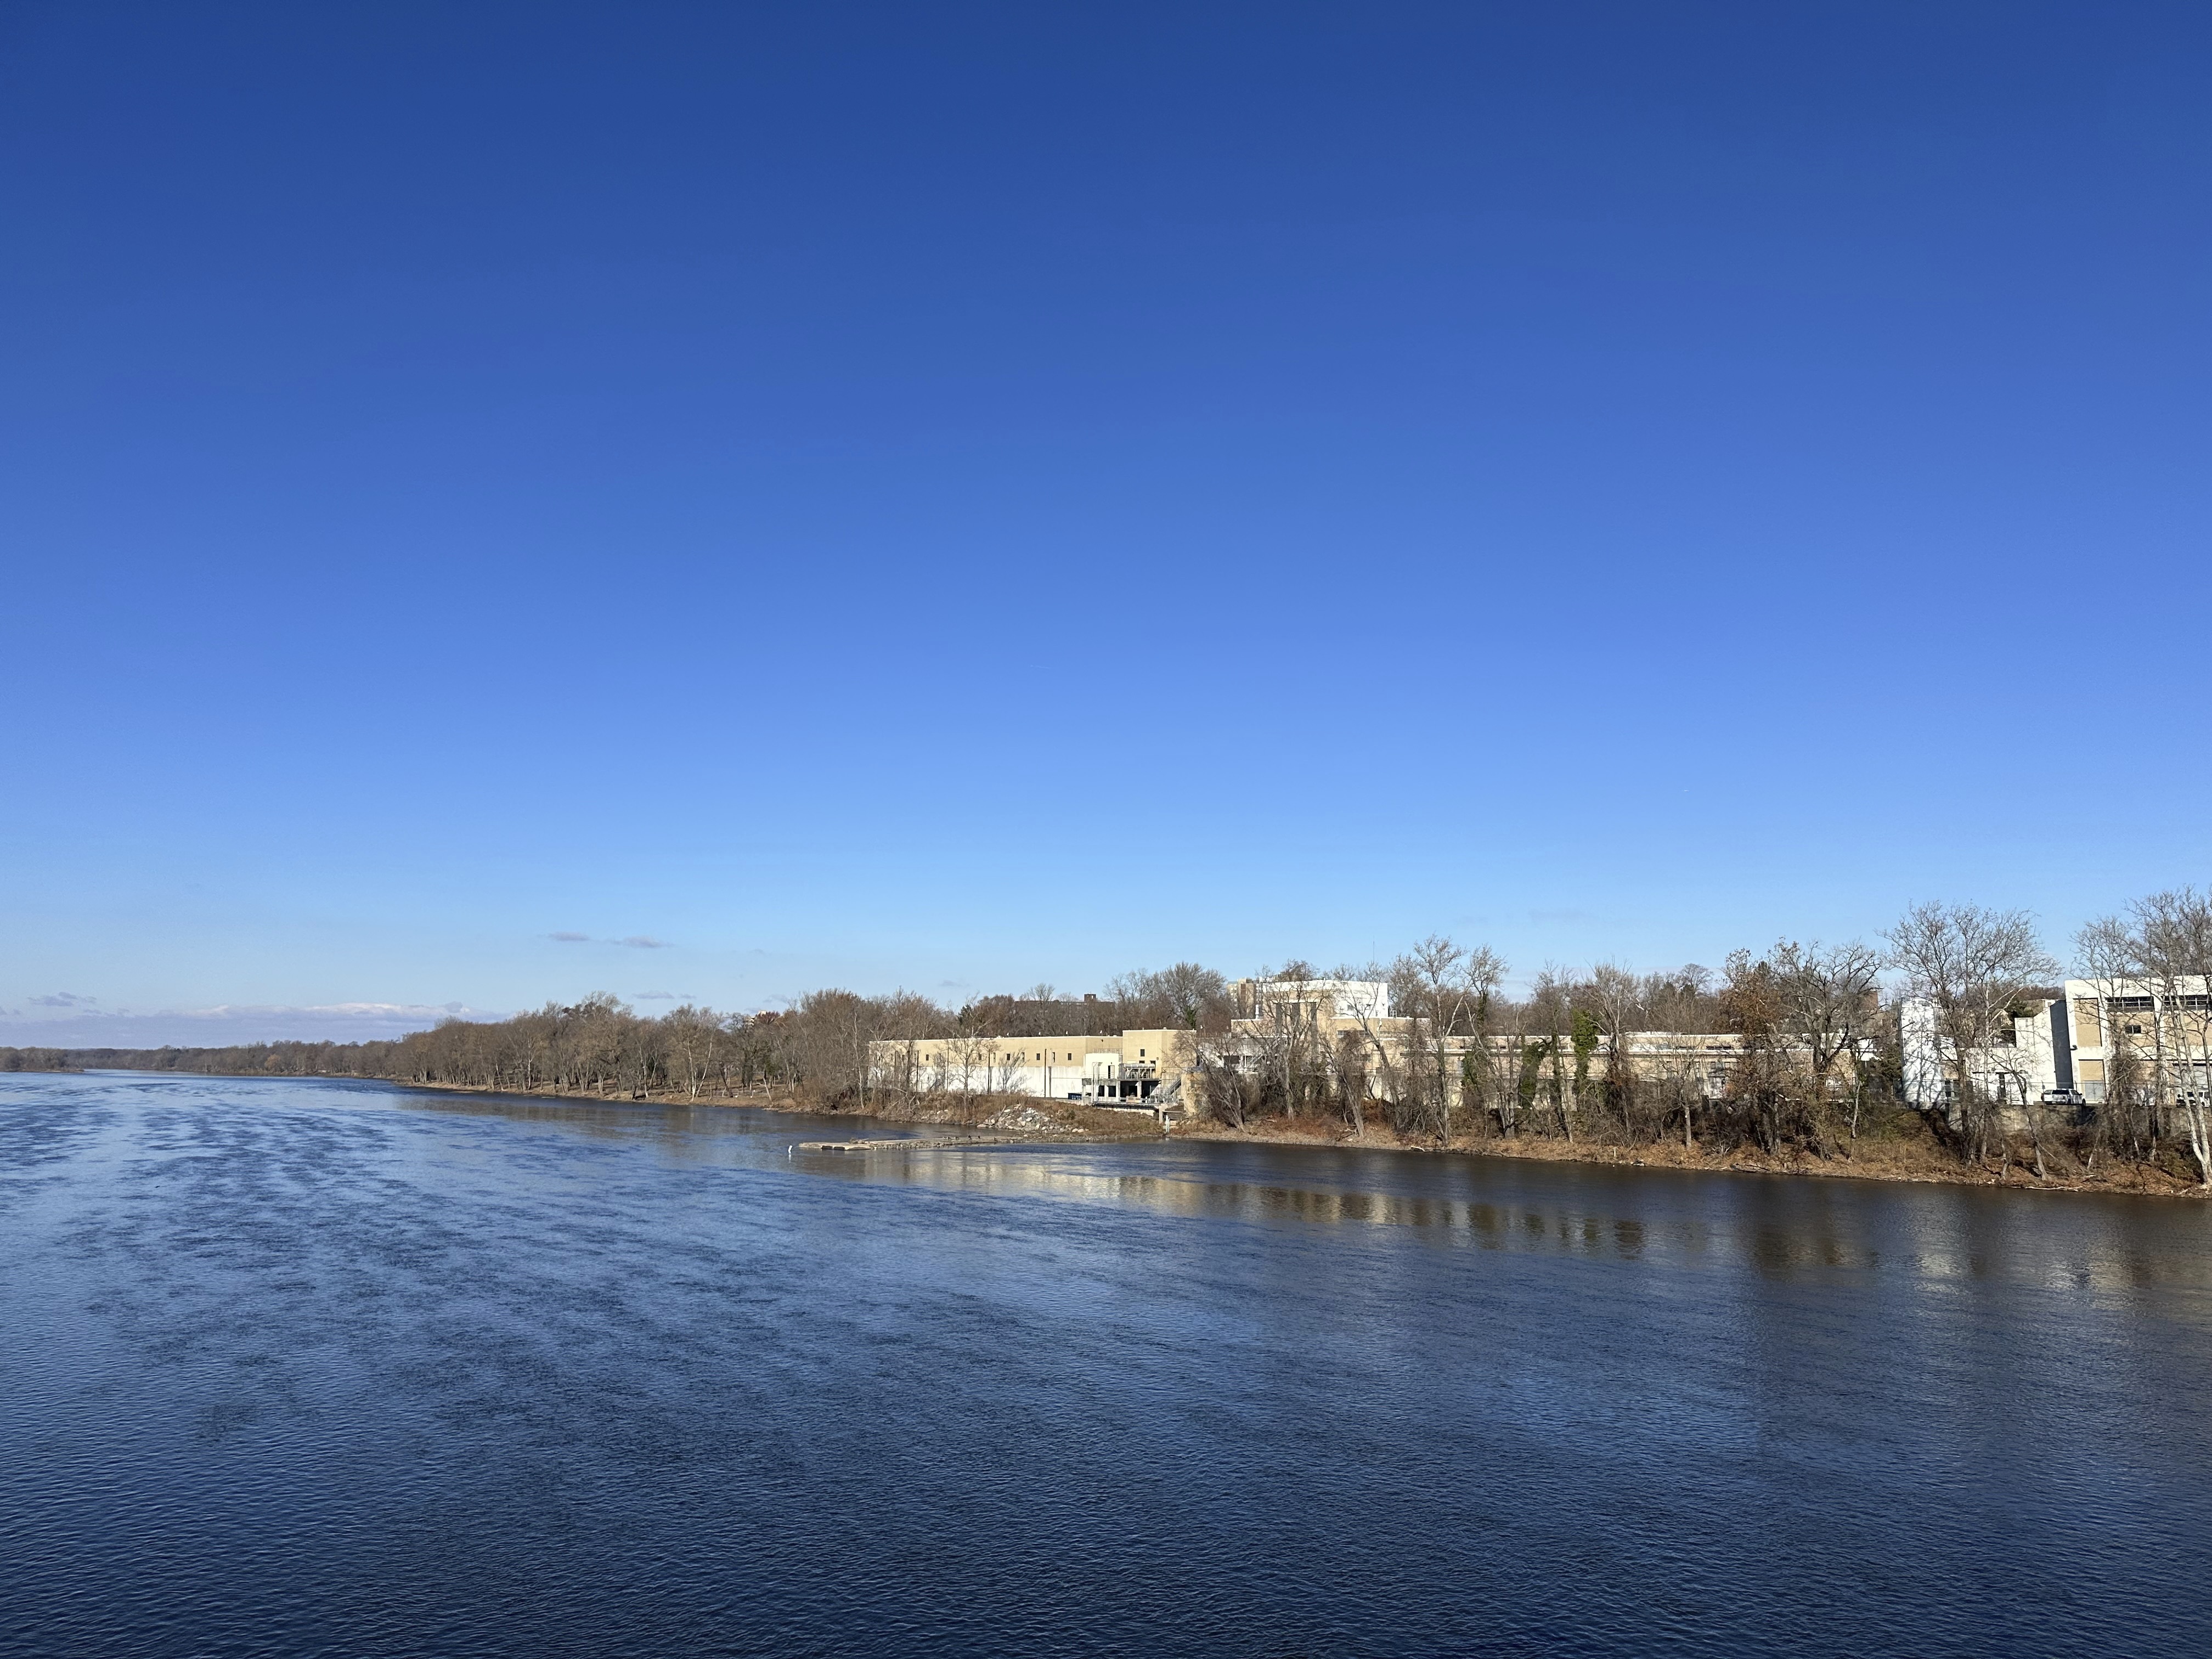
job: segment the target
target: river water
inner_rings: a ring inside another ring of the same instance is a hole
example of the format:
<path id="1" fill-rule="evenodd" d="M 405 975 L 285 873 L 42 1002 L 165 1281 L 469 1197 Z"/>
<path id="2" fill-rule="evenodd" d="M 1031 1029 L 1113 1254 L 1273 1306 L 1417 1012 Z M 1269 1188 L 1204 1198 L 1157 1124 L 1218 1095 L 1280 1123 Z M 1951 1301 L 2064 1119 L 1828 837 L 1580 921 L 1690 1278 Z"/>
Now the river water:
<path id="1" fill-rule="evenodd" d="M 1192 1144 L 1003 1149 L 865 1158 L 793 1153 L 796 1140 L 854 1127 L 757 1111 L 430 1096 L 376 1085 L 108 1076 L 0 1079 L 0 1650 L 56 1654 L 609 1655 L 2101 1654 L 2212 1653 L 2212 1207 L 2174 1202 Z"/>

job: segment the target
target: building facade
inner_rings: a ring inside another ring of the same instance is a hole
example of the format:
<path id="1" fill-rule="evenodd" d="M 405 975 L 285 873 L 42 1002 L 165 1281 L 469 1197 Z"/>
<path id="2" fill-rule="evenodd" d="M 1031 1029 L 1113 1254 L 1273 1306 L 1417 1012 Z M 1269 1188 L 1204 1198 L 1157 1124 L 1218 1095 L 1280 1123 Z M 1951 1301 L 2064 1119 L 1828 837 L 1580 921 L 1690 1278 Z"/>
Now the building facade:
<path id="1" fill-rule="evenodd" d="M 1178 1076 L 1188 1044 L 1177 1041 L 1185 1035 L 1170 1030 L 1132 1030 L 1115 1036 L 969 1036 L 876 1042 L 871 1050 L 872 1085 L 908 1091 L 955 1095 L 1009 1094 L 1103 1105 L 1150 1105 L 1163 1086 Z"/>
<path id="2" fill-rule="evenodd" d="M 2113 1087 L 2144 1088 L 2160 1098 L 2202 1105 L 2212 1101 L 2212 982 L 2205 976 L 2187 976 L 2164 982 L 2147 980 L 2070 980 L 2065 988 L 2070 1014 L 2073 1085 L 2090 1103 L 2101 1102 Z"/>
<path id="3" fill-rule="evenodd" d="M 2202 975 L 2162 982 L 2138 979 L 2068 980 L 2057 995 L 2034 996 L 2024 1010 L 2015 1009 L 1992 1044 L 1968 1051 L 1966 1070 L 1976 1090 L 1999 1104 L 2096 1105 L 2116 1086 L 2140 1089 L 2167 1101 L 2204 1103 L 2212 1080 L 2212 988 Z M 1942 1106 L 1955 1093 L 1955 1048 L 1941 1033 L 1934 1007 L 1911 998 L 1900 1008 L 1906 1098 L 1917 1106 Z"/>

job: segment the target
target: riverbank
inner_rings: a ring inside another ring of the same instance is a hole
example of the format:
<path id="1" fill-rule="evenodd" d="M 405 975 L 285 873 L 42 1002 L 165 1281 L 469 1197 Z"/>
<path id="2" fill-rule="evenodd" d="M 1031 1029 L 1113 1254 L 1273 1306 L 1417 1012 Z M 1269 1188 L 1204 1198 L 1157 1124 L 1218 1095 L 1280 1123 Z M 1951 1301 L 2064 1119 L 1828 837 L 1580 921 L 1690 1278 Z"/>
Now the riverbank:
<path id="1" fill-rule="evenodd" d="M 2160 1168 L 2113 1160 L 2090 1170 L 2057 1170 L 2055 1158 L 2046 1158 L 2046 1175 L 2038 1178 L 2031 1163 L 1997 1161 L 1980 1167 L 1964 1163 L 1926 1130 L 1905 1139 L 1861 1139 L 1843 1156 L 1826 1159 L 1808 1152 L 1772 1155 L 1742 1147 L 1725 1151 L 1673 1142 L 1624 1145 L 1582 1139 L 1571 1143 L 1553 1137 L 1460 1137 L 1448 1144 L 1416 1142 L 1383 1132 L 1356 1136 L 1325 1123 L 1296 1123 L 1277 1119 L 1236 1129 L 1212 1123 L 1176 1131 L 1175 1139 L 1357 1148 L 1431 1156 L 1460 1156 L 1674 1169 L 1688 1170 L 2003 1188 L 2056 1192 L 2092 1192 L 2195 1199 L 2212 1197 L 2192 1177 Z"/>
<path id="2" fill-rule="evenodd" d="M 1589 1138 L 1458 1136 L 1448 1142 L 1411 1139 L 1373 1125 L 1358 1135 L 1338 1120 L 1263 1118 L 1234 1127 L 1204 1119 L 1177 1123 L 1169 1137 L 1176 1140 L 1312 1146 L 1401 1153 L 1421 1157 L 1478 1157 L 1737 1173 L 2198 1199 L 2212 1197 L 2185 1170 L 2112 1159 L 2087 1170 L 2064 1153 L 2047 1149 L 2045 1176 L 2036 1176 L 2031 1152 L 1978 1166 L 1963 1163 L 1917 1114 L 1899 1111 L 1873 1132 L 1845 1144 L 1841 1155 L 1826 1158 L 1807 1150 L 1769 1154 L 1751 1147 L 1719 1148 L 1672 1141 L 1626 1144 Z M 749 1107 L 812 1115 L 857 1117 L 1072 1143 L 1131 1139 L 1133 1114 L 1018 1096 L 871 1097 L 864 1109 L 840 1109 L 788 1091 L 655 1096 L 658 1103 L 704 1107 Z M 593 1092 L 535 1090 L 532 1097 L 621 1101 Z M 465 1093 L 521 1094 L 433 1082 L 409 1086 Z"/>

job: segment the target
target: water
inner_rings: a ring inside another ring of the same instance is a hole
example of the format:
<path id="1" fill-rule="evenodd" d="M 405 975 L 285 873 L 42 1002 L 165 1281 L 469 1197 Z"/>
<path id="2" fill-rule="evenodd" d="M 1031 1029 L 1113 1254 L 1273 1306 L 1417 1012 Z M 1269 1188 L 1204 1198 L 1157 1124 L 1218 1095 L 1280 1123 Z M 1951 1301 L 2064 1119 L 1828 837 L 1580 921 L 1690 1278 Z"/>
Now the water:
<path id="1" fill-rule="evenodd" d="M 822 1123 L 765 1113 L 433 1097 L 370 1085 L 102 1077 L 0 1079 L 0 1649 L 51 1654 L 1134 1654 L 2212 1653 L 2212 1208 L 2168 1202 L 1194 1145 L 993 1150 L 886 1160 L 790 1155 Z"/>

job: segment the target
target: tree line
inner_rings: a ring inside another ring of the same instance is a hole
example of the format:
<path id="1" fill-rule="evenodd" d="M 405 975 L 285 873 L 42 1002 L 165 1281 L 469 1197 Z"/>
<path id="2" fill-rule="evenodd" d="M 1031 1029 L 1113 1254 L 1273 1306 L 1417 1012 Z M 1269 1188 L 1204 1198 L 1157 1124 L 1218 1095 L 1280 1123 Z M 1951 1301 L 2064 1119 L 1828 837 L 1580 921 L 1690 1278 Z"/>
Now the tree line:
<path id="1" fill-rule="evenodd" d="M 611 994 L 601 994 L 487 1022 L 453 1018 L 400 1038 L 351 1043 L 287 1041 L 215 1048 L 0 1049 L 0 1070 L 119 1069 L 223 1075 L 354 1077 L 499 1091 L 576 1092 L 609 1098 L 732 1096 L 772 1088 L 802 1090 L 831 1109 L 859 1103 L 869 1088 L 873 1042 L 970 1033 L 995 1037 L 1103 1034 L 1148 1025 L 1226 1030 L 1231 1011 L 1223 975 L 1185 963 L 1162 972 L 1124 975 L 1104 996 L 1065 996 L 1048 986 L 978 998 L 954 1009 L 904 990 L 872 997 L 836 988 L 809 992 L 787 1010 L 741 1014 L 686 1004 L 658 1017 L 641 1015 Z"/>
<path id="2" fill-rule="evenodd" d="M 102 1066 L 231 1074 L 354 1076 L 489 1090 L 549 1091 L 633 1100 L 793 1090 L 829 1109 L 862 1106 L 919 1088 L 913 1068 L 884 1067 L 874 1044 L 945 1037 L 1015 1038 L 1164 1029 L 1178 1032 L 1196 1097 L 1184 1104 L 1231 1127 L 1315 1120 L 1433 1145 L 1523 1138 L 1850 1158 L 1863 1138 L 1920 1132 L 1965 1162 L 2070 1176 L 2118 1163 L 2165 1168 L 2211 1187 L 2212 896 L 2186 888 L 2154 895 L 2081 930 L 2074 965 L 2113 1006 L 2160 994 L 2166 1016 L 2108 1020 L 2109 1073 L 2098 1099 L 2002 1098 L 1966 1056 L 2002 1050 L 2016 1018 L 2059 995 L 2063 969 L 2024 913 L 1941 903 L 1916 906 L 1875 941 L 1777 943 L 1731 953 L 1719 968 L 1541 969 L 1517 996 L 1505 990 L 1509 965 L 1491 949 L 1431 936 L 1389 962 L 1316 966 L 1294 959 L 1253 975 L 1243 996 L 1222 973 L 1193 963 L 1120 976 L 1103 995 L 1066 996 L 1047 984 L 949 1006 L 911 992 L 811 991 L 786 1011 L 740 1015 L 688 1005 L 648 1018 L 605 994 L 487 1022 L 455 1019 L 388 1042 L 279 1042 L 211 1049 L 0 1050 L 0 1070 Z M 1907 997 L 1926 1012 L 1948 1058 L 1941 1109 L 1921 1111 L 1907 1102 L 1899 1006 Z M 1325 980 L 1387 981 L 1391 1009 L 1324 1023 L 1305 1016 L 1300 985 Z"/>

